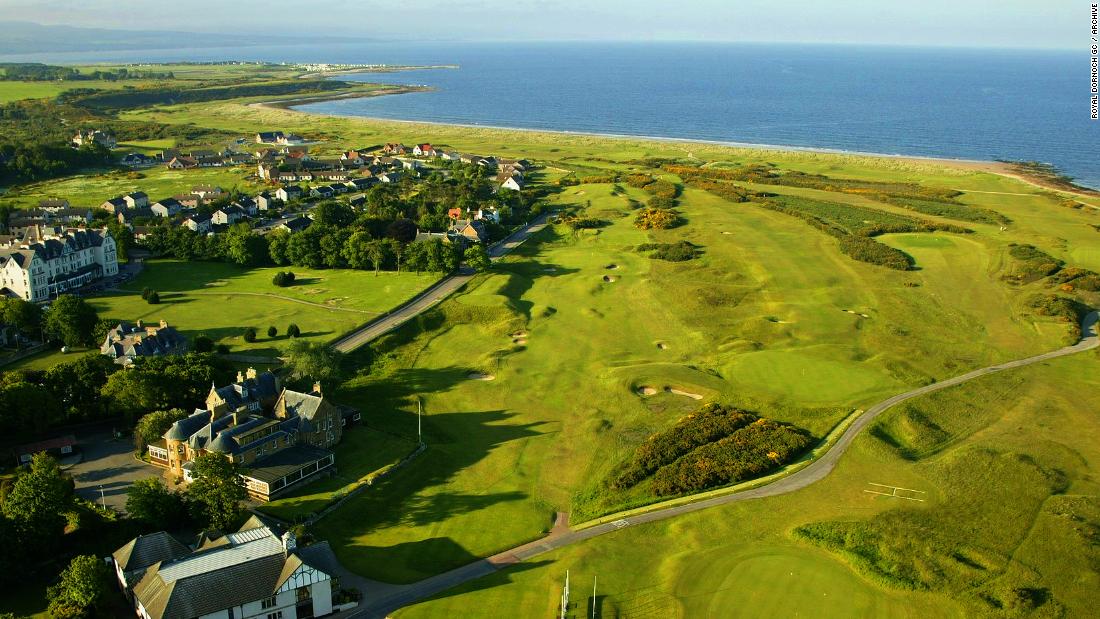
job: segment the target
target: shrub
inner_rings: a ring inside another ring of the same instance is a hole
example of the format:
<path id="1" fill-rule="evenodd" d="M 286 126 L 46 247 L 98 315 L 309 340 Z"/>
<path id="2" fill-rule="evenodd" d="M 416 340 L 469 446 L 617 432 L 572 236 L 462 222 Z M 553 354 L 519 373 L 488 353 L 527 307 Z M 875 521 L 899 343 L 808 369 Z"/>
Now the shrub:
<path id="1" fill-rule="evenodd" d="M 287 336 L 291 338 L 296 338 L 300 336 L 300 329 L 297 324 L 291 323 L 288 327 L 286 331 Z"/>
<path id="2" fill-rule="evenodd" d="M 204 334 L 200 334 L 194 338 L 193 347 L 194 352 L 203 353 L 208 353 L 214 351 L 214 341 L 208 336 Z"/>
<path id="3" fill-rule="evenodd" d="M 150 304 L 156 305 L 160 303 L 160 298 L 159 293 L 155 291 L 151 291 L 149 295 L 146 297 L 146 301 Z"/>
<path id="4" fill-rule="evenodd" d="M 278 329 L 274 326 L 269 326 L 267 330 L 267 336 L 270 338 L 274 338 L 276 337 L 278 333 Z"/>
<path id="5" fill-rule="evenodd" d="M 296 277 L 294 273 L 290 271 L 283 272 L 281 271 L 275 274 L 272 280 L 273 284 L 279 287 L 290 287 L 295 281 Z"/>
<path id="6" fill-rule="evenodd" d="M 218 343 L 215 348 L 216 353 L 223 355 L 229 354 L 230 348 L 227 344 L 223 343 Z"/>
<path id="7" fill-rule="evenodd" d="M 644 186 L 643 189 L 657 197 L 666 198 L 671 200 L 676 198 L 680 192 L 680 187 L 674 183 L 666 180 L 657 180 Z"/>
<path id="8" fill-rule="evenodd" d="M 244 330 L 243 338 L 245 342 L 252 343 L 256 341 L 257 337 L 257 330 L 253 327 L 249 327 Z"/>
<path id="9" fill-rule="evenodd" d="M 673 211 L 669 209 L 647 207 L 638 213 L 634 221 L 635 226 L 643 230 L 650 229 L 665 229 L 673 227 L 681 222 L 679 216 Z"/>
<path id="10" fill-rule="evenodd" d="M 646 174 L 630 174 L 619 177 L 621 181 L 632 187 L 638 188 L 642 188 L 649 184 L 653 183 L 654 179 L 650 176 Z"/>
<path id="11" fill-rule="evenodd" d="M 697 246 L 685 240 L 674 243 L 656 243 L 644 244 L 637 247 L 638 252 L 643 252 L 650 251 L 649 258 L 658 259 L 674 262 L 688 261 L 697 257 L 699 250 Z"/>
<path id="12" fill-rule="evenodd" d="M 143 287 L 142 295 L 141 295 L 143 300 L 147 300 L 153 291 L 154 290 L 149 287 L 145 287 L 144 289 Z"/>
<path id="13" fill-rule="evenodd" d="M 653 196 L 647 200 L 646 205 L 651 208 L 664 209 L 672 209 L 676 204 L 676 199 L 658 196 Z"/>

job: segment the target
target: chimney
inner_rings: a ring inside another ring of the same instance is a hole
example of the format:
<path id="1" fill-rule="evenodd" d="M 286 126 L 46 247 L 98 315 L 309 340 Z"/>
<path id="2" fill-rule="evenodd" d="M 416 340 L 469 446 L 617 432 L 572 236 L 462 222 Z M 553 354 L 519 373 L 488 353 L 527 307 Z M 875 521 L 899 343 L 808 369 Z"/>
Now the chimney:
<path id="1" fill-rule="evenodd" d="M 257 377 L 257 372 L 253 367 L 249 367 L 247 370 L 246 374 L 247 378 L 252 379 L 256 379 Z"/>
<path id="2" fill-rule="evenodd" d="M 232 414 L 232 426 L 236 426 L 240 424 L 240 420 L 239 413 L 238 411 L 234 411 Z"/>
<path id="3" fill-rule="evenodd" d="M 241 383 L 245 380 L 243 375 L 239 370 L 236 378 L 236 382 Z"/>
<path id="4" fill-rule="evenodd" d="M 293 532 L 287 530 L 281 537 L 285 554 L 289 554 L 296 549 L 296 537 Z"/>
<path id="5" fill-rule="evenodd" d="M 142 329 L 143 327 L 143 321 L 139 319 L 139 320 L 136 321 L 136 328 L 138 329 Z"/>
<path id="6" fill-rule="evenodd" d="M 319 395 L 323 394 L 322 393 L 322 387 L 320 381 L 315 381 L 313 385 L 312 393 Z"/>
<path id="7" fill-rule="evenodd" d="M 159 323 L 161 329 L 162 328 L 166 328 L 168 327 L 168 323 L 165 320 L 161 319 Z"/>

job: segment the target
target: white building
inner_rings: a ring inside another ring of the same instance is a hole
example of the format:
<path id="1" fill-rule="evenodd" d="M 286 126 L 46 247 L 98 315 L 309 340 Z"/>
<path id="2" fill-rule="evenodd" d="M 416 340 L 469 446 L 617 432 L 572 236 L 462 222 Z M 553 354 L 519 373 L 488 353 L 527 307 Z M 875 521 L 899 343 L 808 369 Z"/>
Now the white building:
<path id="1" fill-rule="evenodd" d="M 281 535 L 258 517 L 251 517 L 239 531 L 214 538 L 201 537 L 192 551 L 163 532 L 136 538 L 112 554 L 117 579 L 133 602 L 136 615 L 144 619 L 292 619 L 324 616 L 333 613 L 333 598 L 339 587 L 333 586 L 337 563 L 327 542 L 298 548 L 294 535 L 288 532 Z"/>
<path id="2" fill-rule="evenodd" d="M 38 226 L 27 232 L 23 239 L 10 241 L 7 245 L 0 245 L 0 294 L 11 294 L 32 302 L 43 301 L 101 278 L 115 276 L 118 272 L 117 251 L 115 241 L 107 230 L 62 229 L 48 229 Z"/>

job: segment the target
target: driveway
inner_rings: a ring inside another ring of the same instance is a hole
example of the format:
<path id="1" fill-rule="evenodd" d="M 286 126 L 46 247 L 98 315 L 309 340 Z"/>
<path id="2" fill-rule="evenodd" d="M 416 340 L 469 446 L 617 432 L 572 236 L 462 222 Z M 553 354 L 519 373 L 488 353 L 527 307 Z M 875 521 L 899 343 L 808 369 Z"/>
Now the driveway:
<path id="1" fill-rule="evenodd" d="M 78 441 L 83 457 L 79 463 L 67 468 L 67 472 L 72 476 L 75 482 L 77 495 L 99 503 L 102 497 L 105 504 L 120 511 L 124 510 L 127 490 L 135 480 L 161 476 L 161 469 L 138 460 L 133 455 L 134 446 L 130 439 L 113 439 L 109 433 L 82 437 Z"/>

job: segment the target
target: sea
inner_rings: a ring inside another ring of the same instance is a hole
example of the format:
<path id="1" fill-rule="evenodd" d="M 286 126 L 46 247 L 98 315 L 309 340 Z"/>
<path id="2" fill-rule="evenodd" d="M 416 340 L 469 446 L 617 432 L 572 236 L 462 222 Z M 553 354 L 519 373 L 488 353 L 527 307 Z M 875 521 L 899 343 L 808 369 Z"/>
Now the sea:
<path id="1" fill-rule="evenodd" d="M 1087 48 L 1078 51 L 823 45 L 690 43 L 463 43 L 387 42 L 45 54 L 1 57 L 4 61 L 79 62 L 141 62 L 251 60 L 279 62 L 375 63 L 399 65 L 455 65 L 459 68 L 344 75 L 339 79 L 432 86 L 434 91 L 313 103 L 297 109 L 327 114 L 485 126 L 679 139 L 955 159 L 1039 161 L 1053 165 L 1083 185 L 1100 189 L 1100 121 L 1090 119 L 1090 66 Z"/>

